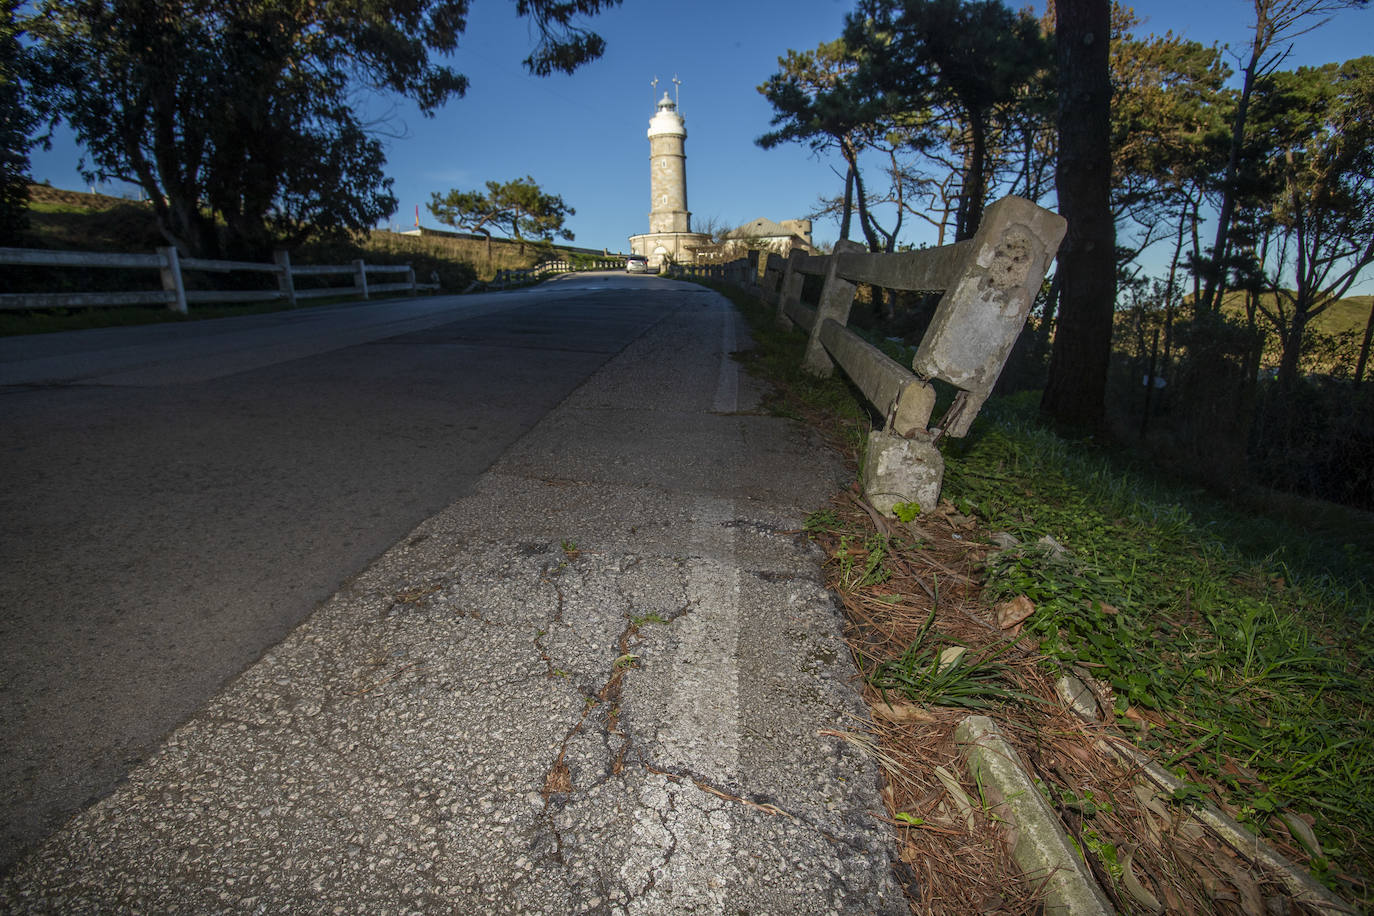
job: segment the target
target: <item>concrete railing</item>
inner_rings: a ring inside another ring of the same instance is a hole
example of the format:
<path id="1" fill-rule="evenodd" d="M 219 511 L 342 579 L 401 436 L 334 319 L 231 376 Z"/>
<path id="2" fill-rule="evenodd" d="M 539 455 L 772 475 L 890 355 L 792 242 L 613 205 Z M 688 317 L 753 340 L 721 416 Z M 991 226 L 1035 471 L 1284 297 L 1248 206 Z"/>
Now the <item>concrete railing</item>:
<path id="1" fill-rule="evenodd" d="M 598 259 L 576 262 L 563 259 L 548 260 L 540 263 L 532 268 L 523 268 L 498 270 L 488 287 L 502 289 L 512 286 L 522 285 L 539 280 L 549 275 L 570 272 L 623 269 L 625 265 L 625 257 L 607 257 Z"/>
<path id="2" fill-rule="evenodd" d="M 13 310 L 161 305 L 184 315 L 191 303 L 272 301 L 283 299 L 293 306 L 298 300 L 336 296 L 360 296 L 364 300 L 377 293 L 439 289 L 437 283 L 418 283 L 411 265 L 374 265 L 358 259 L 347 265 L 292 266 L 288 252 L 276 251 L 273 263 L 214 260 L 180 257 L 175 247 L 162 247 L 153 254 L 102 253 L 10 248 L 0 248 L 0 266 L 20 266 L 119 269 L 157 269 L 161 277 L 161 289 L 109 292 L 17 293 L 0 294 L 0 309 Z M 183 281 L 186 270 L 218 273 L 253 272 L 275 275 L 278 289 L 238 290 L 187 290 Z M 346 275 L 352 278 L 348 286 L 296 290 L 294 281 L 296 277 Z M 367 277 L 379 274 L 404 274 L 402 282 L 372 283 Z"/>
<path id="3" fill-rule="evenodd" d="M 577 272 L 621 269 L 625 268 L 625 257 L 608 257 L 589 260 L 573 261 L 563 259 L 551 260 L 542 262 L 533 269 L 537 275 L 552 273 Z"/>
<path id="4" fill-rule="evenodd" d="M 988 207 L 973 239 L 935 248 L 888 254 L 872 254 L 855 242 L 841 241 L 830 256 L 811 256 L 796 250 L 786 258 L 770 253 L 760 265 L 759 252 L 751 251 L 749 258 L 718 265 L 673 267 L 674 275 L 700 277 L 749 289 L 776 308 L 779 322 L 803 329 L 809 336 L 803 364 L 813 374 L 829 376 L 838 365 L 885 419 L 884 427 L 871 433 L 864 471 L 864 490 L 875 507 L 890 514 L 897 503 L 914 502 L 929 510 L 937 502 L 944 463 L 935 442 L 943 435 L 963 437 L 995 385 L 1066 231 L 1065 219 L 1024 199 L 1007 197 Z M 893 290 L 938 292 L 942 294 L 929 327 L 908 370 L 846 326 L 859 282 Z M 935 424 L 930 423 L 937 396 L 931 382 L 937 378 L 957 388 L 955 399 Z M 802 285 L 807 275 L 825 278 L 816 307 L 801 302 Z"/>

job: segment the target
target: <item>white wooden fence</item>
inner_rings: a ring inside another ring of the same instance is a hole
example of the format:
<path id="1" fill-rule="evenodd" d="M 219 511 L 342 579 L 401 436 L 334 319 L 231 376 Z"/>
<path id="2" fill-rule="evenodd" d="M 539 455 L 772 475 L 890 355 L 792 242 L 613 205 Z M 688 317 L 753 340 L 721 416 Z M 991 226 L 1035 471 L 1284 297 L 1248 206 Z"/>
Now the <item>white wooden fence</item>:
<path id="1" fill-rule="evenodd" d="M 175 247 L 161 247 L 153 254 L 103 253 L 11 248 L 0 248 L 0 266 L 18 266 L 111 269 L 157 269 L 160 273 L 162 288 L 114 292 L 0 293 L 0 310 L 16 310 L 161 305 L 185 315 L 191 303 L 285 301 L 292 306 L 299 300 L 337 296 L 359 296 L 365 300 L 375 293 L 438 290 L 438 283 L 418 283 L 411 265 L 374 265 L 358 259 L 347 265 L 292 266 L 288 252 L 276 251 L 273 263 L 214 260 L 180 257 Z M 183 275 L 187 270 L 218 273 L 251 272 L 270 274 L 276 278 L 277 289 L 239 290 L 186 290 Z M 350 275 L 352 282 L 346 286 L 296 290 L 296 277 Z M 369 275 L 402 274 L 405 278 L 402 282 L 369 283 Z"/>

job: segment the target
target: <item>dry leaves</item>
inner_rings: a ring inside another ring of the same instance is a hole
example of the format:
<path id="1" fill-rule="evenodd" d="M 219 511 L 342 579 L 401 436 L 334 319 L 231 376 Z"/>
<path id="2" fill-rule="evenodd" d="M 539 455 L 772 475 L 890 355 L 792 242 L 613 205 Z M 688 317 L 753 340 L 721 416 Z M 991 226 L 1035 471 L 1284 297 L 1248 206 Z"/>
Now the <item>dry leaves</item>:
<path id="1" fill-rule="evenodd" d="M 1035 606 L 1028 597 L 1023 594 L 995 606 L 998 626 L 1004 630 L 1012 630 L 1012 635 L 1018 635 L 1020 630 L 1020 624 L 1032 615 L 1035 610 Z"/>
<path id="2" fill-rule="evenodd" d="M 1147 792 L 1137 793 L 1135 776 L 1098 747 L 1100 735 L 1063 710 L 1031 639 L 1021 638 L 999 657 L 1016 689 L 1044 701 L 998 708 L 992 713 L 1029 768 L 1052 795 L 1067 830 L 1094 861 L 1115 907 L 1122 913 L 1242 914 L 1259 899 L 1284 897 L 1281 887 L 1248 872 L 1246 866 L 1215 845 L 1182 808 Z M 917 706 L 890 692 L 866 691 L 872 715 L 865 738 L 887 781 L 882 793 L 895 835 L 901 883 L 907 887 L 913 914 L 1034 913 L 1040 907 L 1040 889 L 1020 874 L 1005 845 L 1005 832 L 977 803 L 978 789 L 966 776 L 952 733 L 967 710 Z M 847 591 L 838 586 L 838 563 L 829 568 L 831 583 L 849 614 L 846 632 L 861 670 L 903 654 L 934 609 L 936 630 L 952 644 L 966 646 L 973 655 L 1017 637 L 1036 606 L 1024 594 L 990 609 L 980 602 L 978 552 L 968 548 L 979 539 L 973 521 L 945 502 L 936 513 L 922 517 L 925 526 L 918 537 L 893 525 L 887 546 L 889 578 L 876 587 Z M 855 550 L 855 526 L 872 524 L 858 500 L 836 501 L 849 538 L 850 562 L 865 561 Z M 1090 850 L 1104 843 L 1117 850 L 1116 880 Z M 1110 708 L 1111 692 L 1085 671 L 1077 672 Z M 1133 709 L 1128 712 L 1145 729 L 1158 718 L 1152 711 Z M 820 540 L 833 556 L 840 538 L 822 534 Z M 1305 911 L 1290 900 L 1285 913 Z"/>

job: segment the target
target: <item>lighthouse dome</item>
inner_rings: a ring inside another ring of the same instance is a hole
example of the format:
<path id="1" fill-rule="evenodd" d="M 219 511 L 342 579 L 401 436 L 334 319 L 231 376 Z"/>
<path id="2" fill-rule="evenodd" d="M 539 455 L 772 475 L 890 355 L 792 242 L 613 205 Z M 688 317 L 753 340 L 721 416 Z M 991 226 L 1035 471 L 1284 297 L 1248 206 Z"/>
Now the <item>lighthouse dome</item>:
<path id="1" fill-rule="evenodd" d="M 678 112 L 676 105 L 665 91 L 663 98 L 657 104 L 657 110 L 650 122 L 648 133 L 648 137 L 667 135 L 679 136 L 685 138 L 687 135 L 682 117 Z"/>

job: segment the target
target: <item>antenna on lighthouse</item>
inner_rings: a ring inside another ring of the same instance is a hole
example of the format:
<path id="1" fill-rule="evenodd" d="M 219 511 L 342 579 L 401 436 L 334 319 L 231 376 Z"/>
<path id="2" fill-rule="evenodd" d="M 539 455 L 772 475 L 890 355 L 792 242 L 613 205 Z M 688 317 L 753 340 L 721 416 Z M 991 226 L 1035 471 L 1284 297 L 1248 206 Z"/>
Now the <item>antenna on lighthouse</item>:
<path id="1" fill-rule="evenodd" d="M 680 102 L 680 88 L 681 82 L 675 73 L 675 76 L 671 79 L 675 86 L 674 95 L 675 93 L 675 104 L 679 111 L 681 111 Z"/>
<path id="2" fill-rule="evenodd" d="M 657 102 L 656 90 L 659 80 L 656 75 L 651 82 L 651 105 Z"/>

